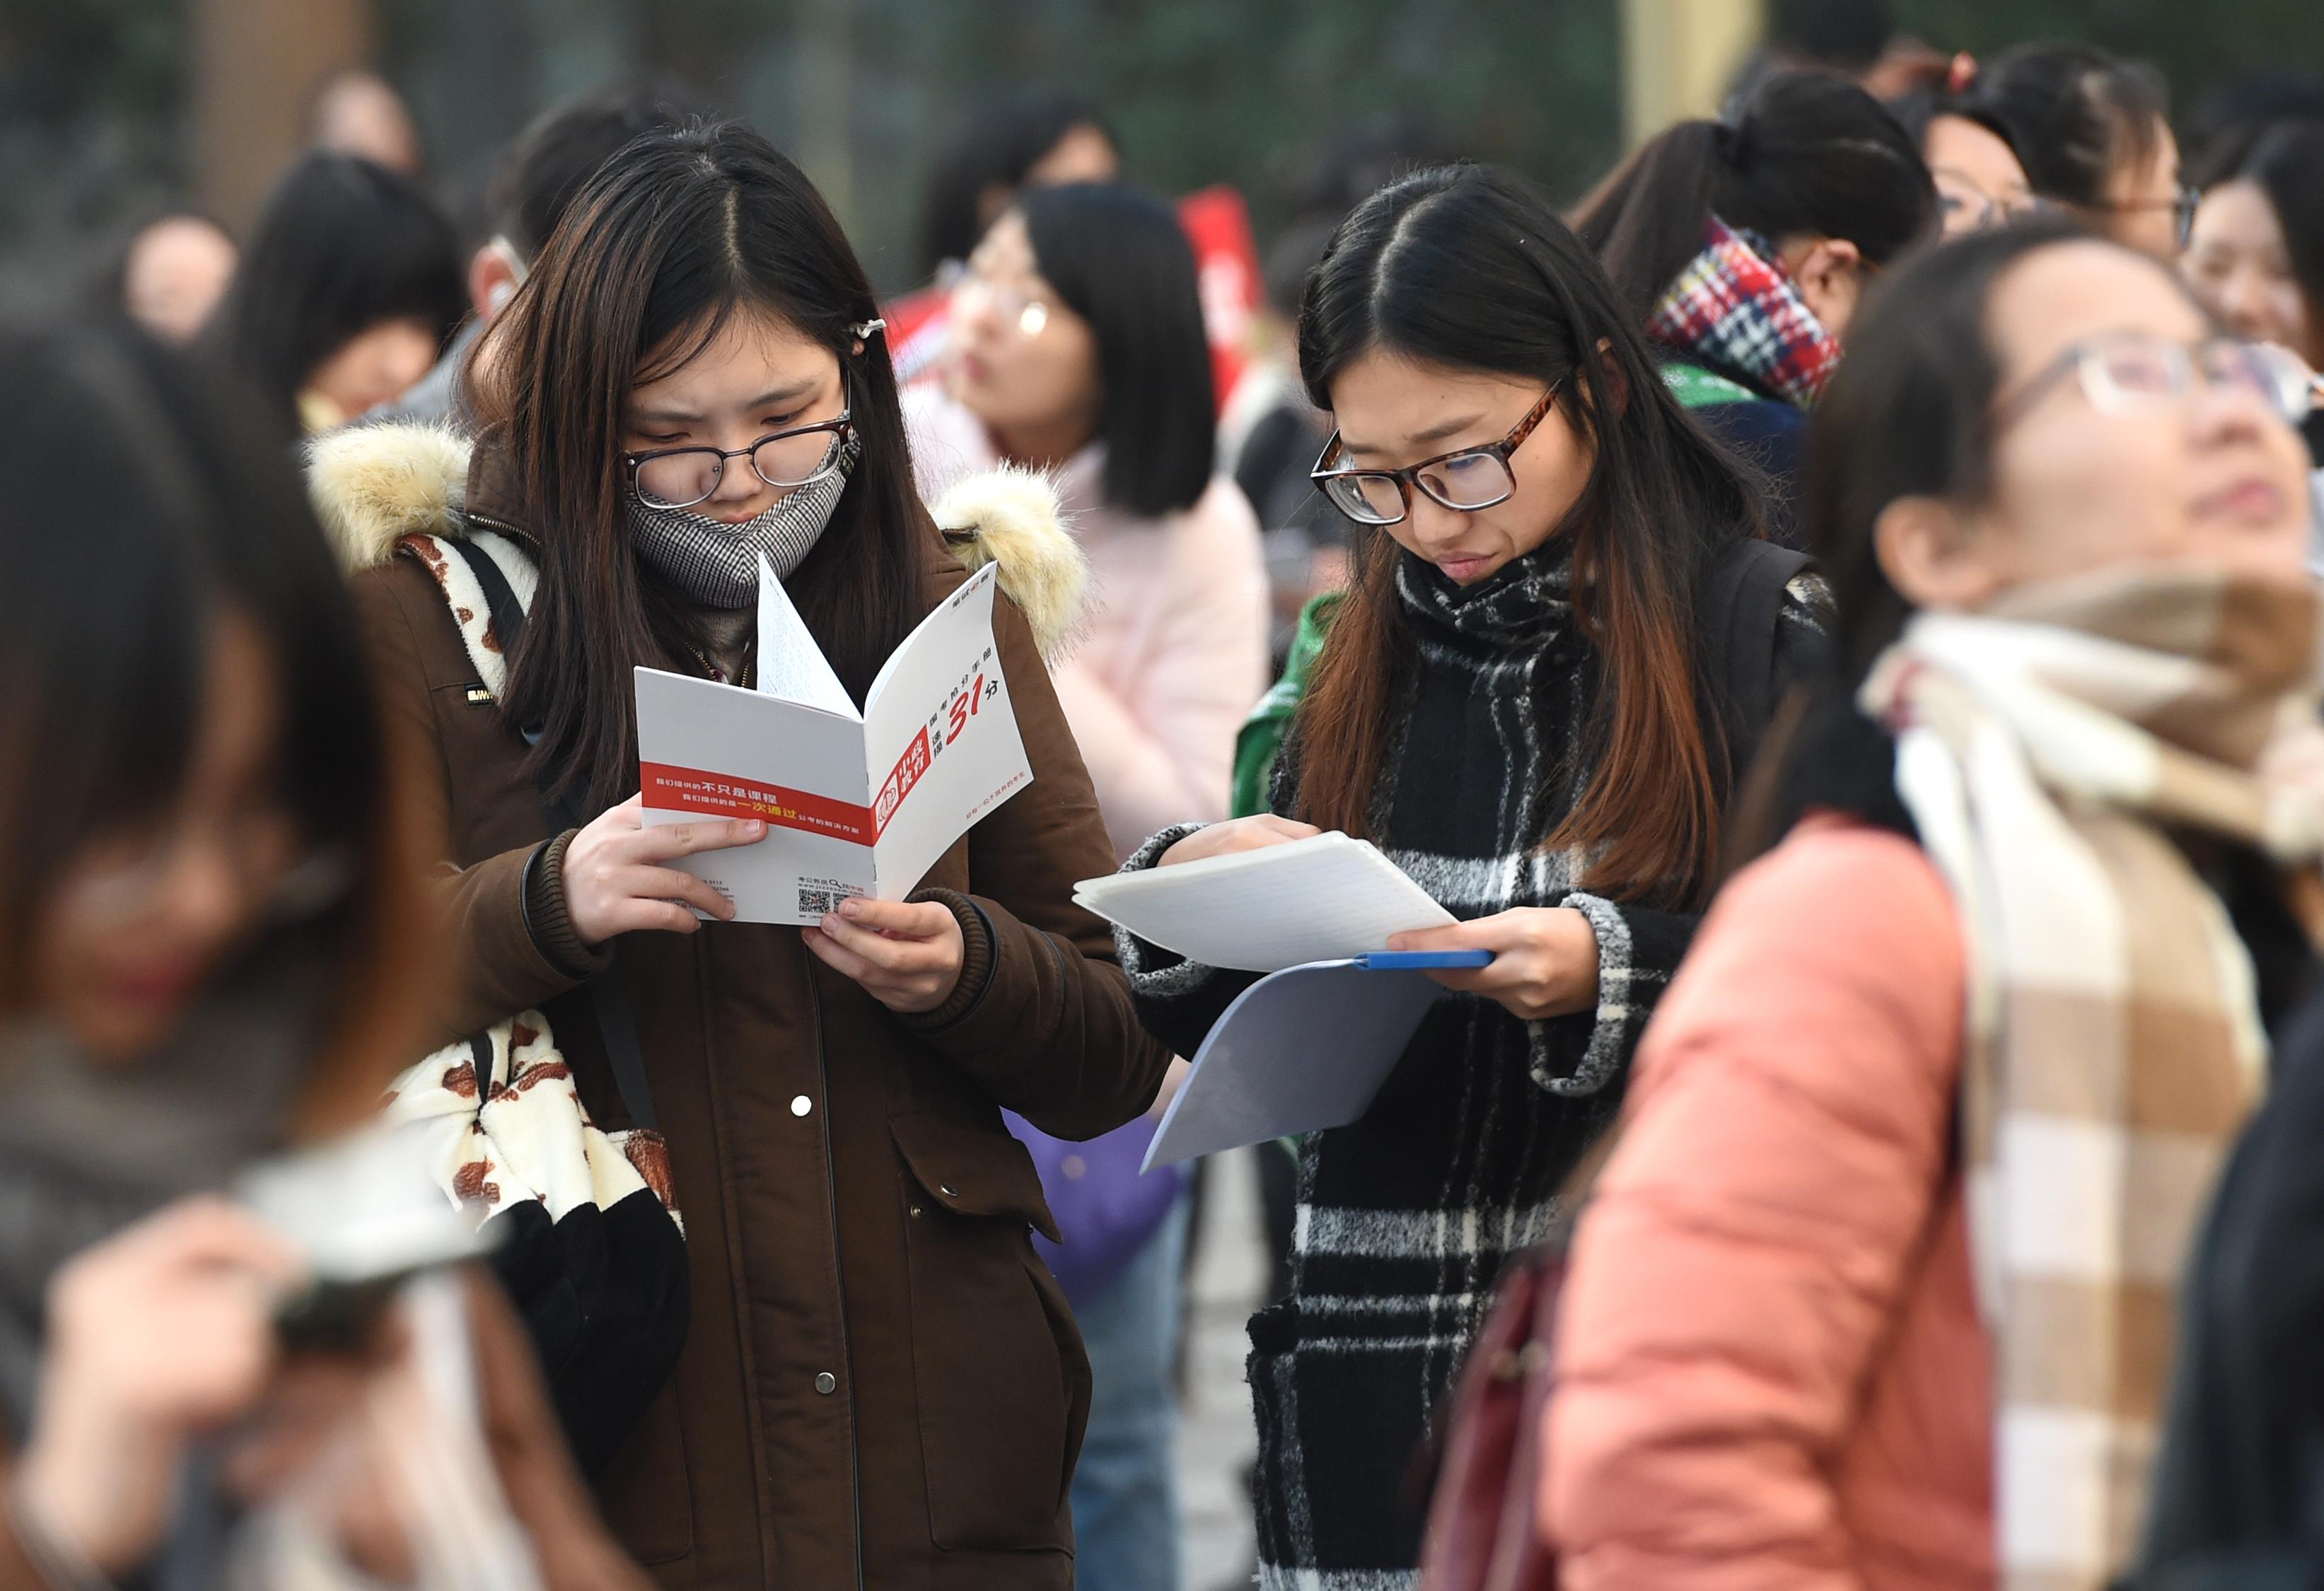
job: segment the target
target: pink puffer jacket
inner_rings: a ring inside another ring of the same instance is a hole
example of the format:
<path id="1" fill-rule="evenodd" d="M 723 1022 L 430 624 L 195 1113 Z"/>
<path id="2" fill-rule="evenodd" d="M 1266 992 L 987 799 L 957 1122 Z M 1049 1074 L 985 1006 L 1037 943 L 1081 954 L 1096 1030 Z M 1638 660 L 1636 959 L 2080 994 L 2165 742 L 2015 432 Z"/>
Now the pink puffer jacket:
<path id="1" fill-rule="evenodd" d="M 1563 1551 L 1565 1591 L 1945 1591 L 1993 1585 L 1989 1347 L 1975 1308 L 1952 1130 L 1965 1001 L 1964 955 L 1953 899 L 1923 852 L 1905 838 L 1820 814 L 1732 882 L 1710 915 L 1639 1051 L 1620 1140 L 1579 1233 L 1561 1321 L 1557 1392 L 1546 1419 L 1543 1523 Z"/>

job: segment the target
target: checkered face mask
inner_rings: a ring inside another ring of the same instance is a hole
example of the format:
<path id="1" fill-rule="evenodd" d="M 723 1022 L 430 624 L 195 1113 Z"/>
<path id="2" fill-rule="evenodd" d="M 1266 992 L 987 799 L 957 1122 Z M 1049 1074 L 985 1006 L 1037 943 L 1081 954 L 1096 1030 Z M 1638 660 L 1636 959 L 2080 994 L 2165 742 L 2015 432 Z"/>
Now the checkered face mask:
<path id="1" fill-rule="evenodd" d="M 765 557 L 778 578 L 787 578 L 803 563 L 824 532 L 861 455 L 861 438 L 850 432 L 835 471 L 797 489 L 747 522 L 731 525 L 688 510 L 649 505 L 631 492 L 626 507 L 637 553 L 656 574 L 683 593 L 711 608 L 727 610 L 747 607 L 757 600 L 761 556 Z"/>

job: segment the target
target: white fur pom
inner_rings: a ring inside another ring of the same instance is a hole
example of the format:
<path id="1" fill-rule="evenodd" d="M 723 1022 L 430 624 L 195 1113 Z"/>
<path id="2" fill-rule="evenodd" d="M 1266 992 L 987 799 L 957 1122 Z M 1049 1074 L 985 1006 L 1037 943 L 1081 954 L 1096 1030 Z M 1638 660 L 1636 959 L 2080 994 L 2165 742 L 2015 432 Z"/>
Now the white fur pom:
<path id="1" fill-rule="evenodd" d="M 1000 565 L 1000 586 L 1025 614 L 1044 658 L 1054 664 L 1070 645 L 1085 613 L 1089 567 L 1081 547 L 1060 521 L 1059 500 L 1051 480 L 1038 472 L 1007 465 L 962 481 L 945 492 L 932 510 L 955 556 L 973 571 L 990 562 Z"/>
<path id="2" fill-rule="evenodd" d="M 461 535 L 454 517 L 464 502 L 471 444 L 457 433 L 438 427 L 391 425 L 347 428 L 319 437 L 307 446 L 306 470 L 309 495 L 344 567 L 352 572 L 386 562 L 401 538 L 411 533 Z"/>

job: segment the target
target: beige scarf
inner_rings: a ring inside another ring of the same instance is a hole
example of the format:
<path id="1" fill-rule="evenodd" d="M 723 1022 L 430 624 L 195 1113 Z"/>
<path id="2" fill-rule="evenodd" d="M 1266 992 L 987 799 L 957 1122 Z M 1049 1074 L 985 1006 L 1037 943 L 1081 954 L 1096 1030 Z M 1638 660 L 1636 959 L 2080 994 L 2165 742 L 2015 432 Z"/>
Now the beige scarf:
<path id="1" fill-rule="evenodd" d="M 2140 570 L 2024 590 L 1979 615 L 1921 614 L 1874 669 L 1859 699 L 1898 733 L 1896 786 L 1961 907 L 1971 984 L 1960 1118 L 1978 1297 L 1995 1349 L 1997 1548 L 2002 1586 L 2015 1591 L 2100 1587 L 2129 1558 L 2140 1529 L 2172 1351 L 2174 1293 L 2217 1170 L 2259 1089 L 2265 1056 L 2250 962 L 2220 903 L 2191 869 L 2170 832 L 2195 832 L 2252 846 L 2302 869 L 2324 851 L 2324 731 L 2317 723 L 2316 598 L 2309 590 Z"/>

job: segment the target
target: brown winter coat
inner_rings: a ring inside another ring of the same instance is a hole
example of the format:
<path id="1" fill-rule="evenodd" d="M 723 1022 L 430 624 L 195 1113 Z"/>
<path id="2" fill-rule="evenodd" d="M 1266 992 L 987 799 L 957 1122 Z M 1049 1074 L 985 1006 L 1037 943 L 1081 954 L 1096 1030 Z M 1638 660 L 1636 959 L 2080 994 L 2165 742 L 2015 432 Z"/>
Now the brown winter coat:
<path id="1" fill-rule="evenodd" d="M 1071 904 L 1074 881 L 1111 869 L 1106 832 L 1026 618 L 1005 600 L 995 606 L 995 635 L 1035 780 L 951 850 L 925 881 L 960 917 L 969 950 L 959 993 L 927 1017 L 899 1017 L 808 954 L 793 927 L 712 924 L 697 934 L 634 933 L 619 956 L 686 1224 L 692 1276 L 690 1334 L 672 1381 L 596 1485 L 613 1531 L 665 1586 L 945 1590 L 1070 1586 L 1072 1540 L 1065 1498 L 1087 1409 L 1090 1373 L 1062 1294 L 1029 1245 L 1029 1229 L 1055 1232 L 1031 1160 L 1000 1121 L 1004 1105 L 1057 1136 L 1092 1136 L 1135 1117 L 1156 1095 L 1168 1056 L 1140 1032 L 1104 925 Z M 554 832 L 521 766 L 523 746 L 488 701 L 440 590 L 421 561 L 394 550 L 403 531 L 458 532 L 457 450 L 439 435 L 385 430 L 370 438 L 389 467 L 366 478 L 391 486 L 364 505 L 321 503 L 351 560 L 393 718 L 436 751 L 436 807 L 449 864 L 442 887 L 456 969 L 440 1021 L 449 1036 L 536 1006 L 546 1012 L 599 1122 L 624 1122 L 586 989 L 576 988 L 571 933 L 527 929 L 525 864 Z M 468 510 L 503 525 L 512 518 L 482 455 L 469 481 Z M 964 575 L 932 540 L 944 591 Z"/>

